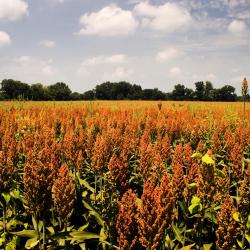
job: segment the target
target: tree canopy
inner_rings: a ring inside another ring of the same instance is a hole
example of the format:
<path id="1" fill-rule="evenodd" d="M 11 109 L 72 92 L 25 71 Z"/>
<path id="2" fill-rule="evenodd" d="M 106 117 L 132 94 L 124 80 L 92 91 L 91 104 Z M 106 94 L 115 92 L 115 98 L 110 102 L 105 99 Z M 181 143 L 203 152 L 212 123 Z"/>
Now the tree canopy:
<path id="1" fill-rule="evenodd" d="M 194 83 L 195 89 L 188 88 L 182 84 L 175 85 L 173 91 L 169 93 L 165 93 L 157 88 L 150 88 L 144 89 L 139 85 L 129 83 L 124 81 L 118 82 L 106 82 L 96 85 L 96 87 L 83 93 L 73 92 L 71 90 L 67 84 L 63 82 L 58 82 L 54 84 L 47 86 L 40 83 L 36 83 L 31 85 L 11 79 L 4 79 L 1 83 L 0 96 L 0 100 L 35 100 L 33 101 L 49 100 L 61 101 L 68 100 L 165 100 L 188 101 L 196 100 L 197 101 L 235 101 L 240 98 L 236 95 L 234 86 L 226 85 L 218 89 L 214 88 L 212 83 L 208 81 L 201 81 Z"/>

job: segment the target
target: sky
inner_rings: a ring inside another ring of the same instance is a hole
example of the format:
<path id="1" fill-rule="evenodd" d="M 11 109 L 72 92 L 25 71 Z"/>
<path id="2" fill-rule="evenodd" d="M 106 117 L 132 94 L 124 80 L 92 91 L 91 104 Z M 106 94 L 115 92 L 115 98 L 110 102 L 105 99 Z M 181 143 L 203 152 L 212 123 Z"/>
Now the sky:
<path id="1" fill-rule="evenodd" d="M 211 81 L 216 89 L 229 83 L 240 93 L 241 83 L 244 77 L 250 78 L 250 0 L 104 0 L 0 0 L 0 81 L 6 78 L 10 78 L 28 83 L 41 83 L 45 85 L 53 84 L 57 82 L 65 82 L 74 91 L 82 92 L 92 89 L 98 84 L 107 81 L 128 81 L 134 84 L 138 84 L 145 88 L 158 88 L 163 91 L 172 91 L 175 85 L 181 83 L 193 89 L 196 81 Z"/>

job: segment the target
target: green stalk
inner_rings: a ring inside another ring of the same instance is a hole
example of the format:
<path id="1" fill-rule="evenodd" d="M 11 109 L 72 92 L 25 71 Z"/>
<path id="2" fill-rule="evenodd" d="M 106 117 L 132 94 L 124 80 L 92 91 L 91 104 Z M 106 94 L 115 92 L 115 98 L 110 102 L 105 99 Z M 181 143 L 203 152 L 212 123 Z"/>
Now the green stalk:
<path id="1" fill-rule="evenodd" d="M 37 232 L 37 237 L 39 244 L 39 249 L 42 250 L 42 248 L 40 239 L 40 235 L 39 224 L 38 217 L 35 213 L 34 217 L 36 224 L 36 229 L 35 229 Z"/>
<path id="2" fill-rule="evenodd" d="M 4 235 L 4 239 L 3 246 L 5 250 L 6 248 L 6 208 L 5 201 L 3 201 L 3 225 Z"/>
<path id="3" fill-rule="evenodd" d="M 5 234 L 6 232 L 6 209 L 5 202 L 3 202 L 3 228 Z"/>
<path id="4" fill-rule="evenodd" d="M 43 250 L 47 249 L 46 248 L 46 238 L 45 225 L 45 220 L 43 217 Z"/>
<path id="5" fill-rule="evenodd" d="M 245 235 L 246 229 L 247 219 L 244 223 L 243 234 L 241 245 L 242 245 L 241 249 L 244 249 L 245 241 Z"/>
<path id="6" fill-rule="evenodd" d="M 244 119 L 245 117 L 245 95 L 243 96 L 244 106 Z"/>
<path id="7" fill-rule="evenodd" d="M 94 194 L 95 201 L 96 203 L 96 199 L 97 187 L 97 177 L 95 173 L 95 196 Z"/>
<path id="8" fill-rule="evenodd" d="M 64 227 L 65 237 L 67 234 L 67 220 L 65 220 L 64 223 Z M 69 247 L 68 242 L 69 241 L 65 240 L 65 250 L 67 250 Z"/>

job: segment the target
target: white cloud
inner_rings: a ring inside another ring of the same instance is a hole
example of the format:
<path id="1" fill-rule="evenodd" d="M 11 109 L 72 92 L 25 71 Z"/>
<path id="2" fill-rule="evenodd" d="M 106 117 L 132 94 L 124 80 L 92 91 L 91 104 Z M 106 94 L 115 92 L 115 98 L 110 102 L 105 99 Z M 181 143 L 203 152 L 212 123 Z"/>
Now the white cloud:
<path id="1" fill-rule="evenodd" d="M 41 69 L 43 73 L 43 74 L 47 75 L 51 75 L 55 74 L 56 70 L 50 65 L 44 64 Z"/>
<path id="2" fill-rule="evenodd" d="M 208 74 L 207 74 L 205 78 L 209 81 L 213 81 L 216 80 L 217 77 L 216 76 L 214 73 L 210 73 Z"/>
<path id="3" fill-rule="evenodd" d="M 143 17 L 141 24 L 145 27 L 145 26 L 150 28 L 154 30 L 165 32 L 172 32 L 177 30 L 185 26 L 190 23 L 192 19 L 191 15 L 188 10 L 174 3 L 168 3 L 170 2 L 158 6 L 152 5 L 148 2 L 141 2 L 134 7 L 134 13 L 139 16 Z"/>
<path id="4" fill-rule="evenodd" d="M 46 47 L 44 48 L 53 48 L 57 45 L 56 44 L 54 41 L 50 40 L 44 40 L 39 43 L 40 45 L 40 46 Z"/>
<path id="5" fill-rule="evenodd" d="M 111 74 L 109 77 L 111 77 L 109 78 L 115 81 L 122 80 L 126 80 L 132 75 L 133 71 L 129 69 L 125 69 L 124 67 L 117 67 Z"/>
<path id="6" fill-rule="evenodd" d="M 77 70 L 76 72 L 76 76 L 80 77 L 84 76 L 88 76 L 89 74 L 88 69 L 87 71 L 86 67 L 83 66 L 85 65 L 81 65 Z"/>
<path id="7" fill-rule="evenodd" d="M 174 76 L 175 77 L 180 75 L 181 73 L 181 69 L 178 67 L 175 67 L 171 68 L 169 72 L 171 76 Z"/>
<path id="8" fill-rule="evenodd" d="M 86 60 L 82 62 L 82 66 L 94 66 L 102 64 L 123 64 L 127 62 L 128 61 L 128 57 L 124 54 L 113 54 L 115 55 L 107 56 L 98 56 L 86 59 Z"/>
<path id="9" fill-rule="evenodd" d="M 53 75 L 56 73 L 56 69 L 53 66 L 53 60 L 51 59 L 46 60 L 42 60 L 28 56 L 21 56 L 13 59 L 13 61 L 15 62 L 17 67 L 19 68 L 21 67 L 24 72 L 34 72 L 32 71 L 42 72 L 43 75 L 47 75 L 48 76 Z"/>
<path id="10" fill-rule="evenodd" d="M 10 44 L 11 42 L 10 36 L 5 32 L 4 31 L 0 31 L 0 48 L 1 48 Z"/>
<path id="11" fill-rule="evenodd" d="M 245 10 L 241 12 L 237 13 L 236 17 L 242 20 L 247 19 L 245 20 L 249 20 L 250 18 L 250 10 L 248 9 L 249 10 Z"/>
<path id="12" fill-rule="evenodd" d="M 239 33 L 244 31 L 248 28 L 247 27 L 244 21 L 238 20 L 234 20 L 229 24 L 228 29 L 231 33 Z"/>
<path id="13" fill-rule="evenodd" d="M 221 0 L 224 4 L 225 5 L 231 8 L 234 8 L 239 6 L 242 5 L 246 4 L 248 0 Z"/>
<path id="14" fill-rule="evenodd" d="M 20 19 L 23 16 L 28 14 L 28 3 L 22 0 L 0 0 L 0 19 L 8 20 L 13 21 Z"/>
<path id="15" fill-rule="evenodd" d="M 122 64 L 127 62 L 127 56 L 123 54 L 115 54 L 109 57 L 106 57 L 106 61 L 107 63 L 116 64 Z"/>
<path id="16" fill-rule="evenodd" d="M 80 20 L 80 24 L 83 26 L 79 32 L 80 35 L 92 35 L 112 37 L 113 36 L 121 36 L 128 35 L 132 33 L 136 30 L 138 24 L 131 11 L 121 9 L 121 8 L 113 4 L 103 8 L 97 12 L 87 13 L 81 16 Z"/>
<path id="17" fill-rule="evenodd" d="M 156 61 L 160 62 L 164 62 L 174 59 L 178 57 L 182 54 L 181 52 L 174 48 L 168 48 L 164 50 L 157 53 L 156 58 L 155 56 Z"/>
<path id="18" fill-rule="evenodd" d="M 27 56 L 19 56 L 21 57 L 14 58 L 14 62 L 15 62 L 22 66 L 26 66 L 31 63 L 32 63 L 33 59 L 31 57 Z"/>

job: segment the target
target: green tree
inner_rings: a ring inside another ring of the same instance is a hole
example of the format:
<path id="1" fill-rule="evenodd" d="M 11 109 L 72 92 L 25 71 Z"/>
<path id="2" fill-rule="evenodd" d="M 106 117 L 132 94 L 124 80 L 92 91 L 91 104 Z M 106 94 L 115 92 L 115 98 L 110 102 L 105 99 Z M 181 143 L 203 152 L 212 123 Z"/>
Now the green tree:
<path id="1" fill-rule="evenodd" d="M 185 86 L 181 84 L 178 84 L 174 86 L 174 89 L 171 94 L 170 97 L 173 100 L 179 101 L 188 100 L 192 100 L 193 98 L 193 90 L 185 87 Z"/>
<path id="2" fill-rule="evenodd" d="M 66 100 L 70 100 L 71 91 L 69 87 L 65 83 L 61 82 L 58 82 L 58 83 L 48 86 L 48 88 L 49 96 L 50 96 L 52 100 L 60 100 L 58 101 Z"/>
<path id="3" fill-rule="evenodd" d="M 205 94 L 205 85 L 203 81 L 198 81 L 200 82 L 196 82 L 195 85 L 195 90 L 194 94 L 195 96 L 195 100 L 202 101 L 204 100 Z"/>
<path id="4" fill-rule="evenodd" d="M 31 99 L 36 101 L 36 100 L 38 101 L 43 100 L 47 100 L 49 99 L 48 94 L 46 89 L 42 84 L 38 83 L 34 84 L 32 84 L 30 88 L 30 97 Z"/>
<path id="5" fill-rule="evenodd" d="M 237 95 L 235 93 L 235 88 L 233 86 L 229 85 L 226 85 L 219 89 L 216 89 L 214 92 L 214 100 L 217 101 L 236 101 L 237 97 Z"/>
<path id="6" fill-rule="evenodd" d="M 12 79 L 4 79 L 1 83 L 1 91 L 5 99 L 28 99 L 30 96 L 30 87 L 28 84 L 20 82 L 21 81 L 16 81 Z"/>
<path id="7" fill-rule="evenodd" d="M 92 90 L 91 90 L 84 92 L 82 95 L 82 99 L 85 100 L 94 100 L 95 98 L 95 92 Z"/>
<path id="8" fill-rule="evenodd" d="M 210 81 L 206 81 L 205 85 L 204 96 L 204 100 L 207 101 L 212 101 L 213 99 L 213 86 L 211 82 Z"/>

